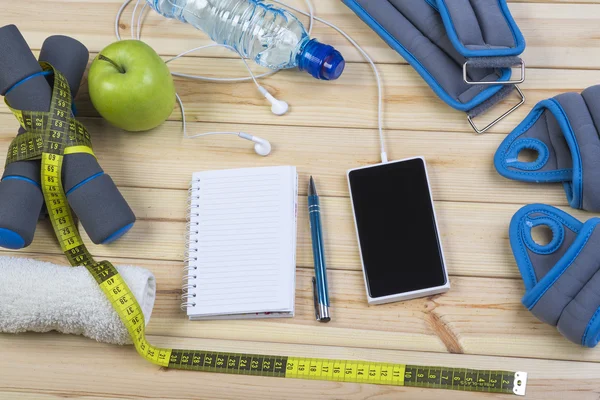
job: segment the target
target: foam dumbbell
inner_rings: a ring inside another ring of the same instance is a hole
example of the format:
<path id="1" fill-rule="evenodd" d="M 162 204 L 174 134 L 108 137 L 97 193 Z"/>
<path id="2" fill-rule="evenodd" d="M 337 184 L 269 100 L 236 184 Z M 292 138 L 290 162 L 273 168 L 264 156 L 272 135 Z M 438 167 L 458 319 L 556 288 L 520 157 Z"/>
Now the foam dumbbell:
<path id="1" fill-rule="evenodd" d="M 132 227 L 135 220 L 134 214 L 110 177 L 102 169 L 95 158 L 88 154 L 71 154 L 65 156 L 63 166 L 63 184 L 69 203 L 92 241 L 96 243 L 107 243 L 119 237 Z M 25 161 L 7 165 L 0 187 L 0 246 L 12 248 L 21 248 L 30 244 L 35 231 L 35 227 L 43 201 L 39 184 L 39 161 Z M 37 111 L 47 111 L 50 105 L 51 89 L 45 77 L 40 75 L 41 69 L 21 34 L 13 24 L 0 29 L 0 94 L 5 95 L 9 104 L 14 108 Z M 88 50 L 79 42 L 66 36 L 54 36 L 47 39 L 42 48 L 39 60 L 49 62 L 67 78 L 74 96 L 78 88 L 89 57 Z"/>

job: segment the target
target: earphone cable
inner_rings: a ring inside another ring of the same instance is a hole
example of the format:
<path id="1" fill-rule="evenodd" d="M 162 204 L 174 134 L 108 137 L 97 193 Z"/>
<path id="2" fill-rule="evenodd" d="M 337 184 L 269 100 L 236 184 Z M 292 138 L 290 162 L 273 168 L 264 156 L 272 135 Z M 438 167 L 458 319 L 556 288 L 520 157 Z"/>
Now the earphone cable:
<path id="1" fill-rule="evenodd" d="M 234 52 L 239 55 L 247 70 L 250 76 L 249 78 L 243 78 L 246 80 L 252 80 L 258 88 L 260 85 L 257 80 L 257 78 L 251 69 L 246 59 L 233 47 L 229 45 L 221 44 L 214 43 L 197 47 L 183 52 L 165 61 L 165 63 L 169 63 L 178 59 L 188 54 L 204 49 L 214 47 L 223 47 L 228 49 Z M 231 78 L 208 78 L 208 80 L 214 81 L 229 82 L 231 81 Z M 172 73 L 175 76 L 194 77 L 189 75 L 176 73 Z M 272 71 L 264 75 L 266 76 L 271 75 L 277 71 Z"/>
<path id="2" fill-rule="evenodd" d="M 137 40 L 141 40 L 141 28 L 144 16 L 145 16 L 145 11 L 148 5 L 148 3 L 144 1 L 144 5 L 141 10 L 137 21 Z"/>
<path id="3" fill-rule="evenodd" d="M 311 17 L 335 30 L 347 39 L 361 54 L 370 64 L 375 75 L 378 91 L 378 129 L 380 142 L 381 158 L 382 162 L 387 163 L 388 161 L 387 156 L 386 145 L 383 130 L 383 94 L 380 74 L 373 60 L 356 41 L 340 28 L 333 24 L 312 14 Z M 307 13 L 295 7 L 286 4 L 279 0 L 270 0 L 301 14 L 308 15 Z M 309 4 L 310 4 L 310 0 L 304 0 Z M 313 7 L 309 6 L 311 13 Z"/>
<path id="4" fill-rule="evenodd" d="M 136 36 L 134 31 L 135 25 L 135 18 L 137 10 L 139 6 L 141 0 L 136 0 L 136 2 L 134 8 L 132 12 L 130 24 L 131 36 L 132 39 L 136 39 Z M 138 26 L 138 30 L 139 32 L 139 28 Z"/>
<path id="5" fill-rule="evenodd" d="M 375 76 L 378 90 L 378 129 L 382 162 L 388 162 L 385 139 L 383 131 L 383 88 L 380 75 L 376 65 L 372 59 L 360 45 L 339 27 L 321 18 L 315 16 L 311 0 L 304 0 L 308 8 L 308 13 L 297 8 L 289 5 L 279 0 L 270 0 L 282 6 L 309 17 L 309 35 L 312 31 L 313 25 L 315 20 L 326 25 L 335 30 L 347 39 L 361 54 L 371 66 Z M 244 78 L 216 78 L 172 72 L 174 76 L 185 78 L 216 82 L 230 82 L 253 81 L 261 93 L 262 93 L 258 79 L 273 75 L 280 70 L 276 70 L 257 75 L 253 73 L 246 60 L 236 49 L 231 46 L 222 44 L 211 44 L 188 50 L 166 61 L 168 63 L 193 52 L 203 49 L 213 47 L 224 47 L 233 51 L 240 57 L 251 76 Z M 126 0 L 118 11 L 115 21 L 115 33 L 118 40 L 121 40 L 119 29 L 119 21 L 124 9 L 134 0 Z M 180 97 L 176 93 L 176 97 L 181 109 L 182 115 L 184 134 L 185 137 L 194 137 L 203 136 L 202 134 L 198 135 L 188 136 L 187 132 L 184 107 Z M 147 2 L 142 9 L 137 21 L 137 39 L 139 40 L 141 36 L 141 26 L 144 11 L 147 5 Z M 131 34 L 133 39 L 135 39 L 134 30 L 135 13 L 141 0 L 137 0 L 131 19 Z"/>

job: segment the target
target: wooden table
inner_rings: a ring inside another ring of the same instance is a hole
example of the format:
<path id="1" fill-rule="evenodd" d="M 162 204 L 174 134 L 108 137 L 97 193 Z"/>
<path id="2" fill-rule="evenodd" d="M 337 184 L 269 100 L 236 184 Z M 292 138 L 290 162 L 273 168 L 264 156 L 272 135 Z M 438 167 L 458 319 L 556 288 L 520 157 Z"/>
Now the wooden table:
<path id="1" fill-rule="evenodd" d="M 158 295 L 148 332 L 150 342 L 162 346 L 496 369 L 521 370 L 530 373 L 528 399 L 598 399 L 600 395 L 600 350 L 583 349 L 565 340 L 555 329 L 536 320 L 520 303 L 524 289 L 507 240 L 509 218 L 524 204 L 541 201 L 569 210 L 561 185 L 518 184 L 498 176 L 492 165 L 492 156 L 501 141 L 538 101 L 566 91 L 579 91 L 600 81 L 600 0 L 512 0 L 510 7 L 529 44 L 525 55 L 529 73 L 523 87 L 528 103 L 486 135 L 474 135 L 463 113 L 455 111 L 439 100 L 411 68 L 338 0 L 318 0 L 316 12 L 348 32 L 377 61 L 385 86 L 385 132 L 391 160 L 423 154 L 427 160 L 453 288 L 448 294 L 407 302 L 371 307 L 367 305 L 345 176 L 346 169 L 379 162 L 376 126 L 376 88 L 370 67 L 340 35 L 317 23 L 313 35 L 337 47 L 349 61 L 344 76 L 336 82 L 320 82 L 301 72 L 282 72 L 261 82 L 275 95 L 292 105 L 288 116 L 276 118 L 251 83 L 219 84 L 176 79 L 177 89 L 186 106 L 190 133 L 218 130 L 246 131 L 270 140 L 275 149 L 269 158 L 257 157 L 248 142 L 226 136 L 184 141 L 178 108 L 164 125 L 148 133 L 127 133 L 109 126 L 91 107 L 85 82 L 76 103 L 83 121 L 90 130 L 101 166 L 113 177 L 139 218 L 129 235 L 109 246 L 89 246 L 94 254 L 120 264 L 133 264 L 152 269 L 158 281 Z M 293 319 L 246 321 L 189 322 L 179 308 L 184 246 L 187 189 L 192 173 L 198 170 L 295 164 L 300 172 L 300 196 L 296 313 Z M 207 374 L 159 369 L 140 358 L 132 348 L 101 344 L 82 337 L 53 334 L 0 335 L 0 398 L 48 400 L 62 398 L 113 399 L 319 399 L 455 399 L 512 398 L 508 396 L 380 386 Z M 0 25 L 16 23 L 36 53 L 47 35 L 66 34 L 81 40 L 94 55 L 114 40 L 113 23 L 122 0 L 4 1 Z M 326 226 L 333 321 L 325 326 L 314 321 L 311 282 L 313 267 L 305 197 L 308 174 L 318 177 Z M 149 13 L 142 37 L 165 58 L 209 41 L 193 28 Z M 171 64 L 173 70 L 217 76 L 245 76 L 244 67 L 227 51 L 211 50 L 197 53 Z M 39 224 L 33 245 L 18 253 L 0 252 L 66 264 L 47 222 Z M 0 107 L 0 159 L 15 133 L 17 123 L 2 103 Z M 120 22 L 122 35 L 128 36 L 131 5 Z M 588 219 L 592 214 L 572 211 L 577 218 Z M 303 7 L 301 0 L 289 2 Z"/>

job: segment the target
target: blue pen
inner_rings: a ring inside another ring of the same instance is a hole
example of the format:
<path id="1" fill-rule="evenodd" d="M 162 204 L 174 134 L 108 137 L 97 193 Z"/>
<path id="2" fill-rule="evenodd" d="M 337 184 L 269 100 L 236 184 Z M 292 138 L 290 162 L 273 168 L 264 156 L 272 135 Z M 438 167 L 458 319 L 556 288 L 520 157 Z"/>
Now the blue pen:
<path id="1" fill-rule="evenodd" d="M 315 276 L 312 281 L 313 283 L 313 288 L 315 312 L 317 321 L 326 322 L 330 321 L 328 288 L 324 250 L 322 228 L 321 230 L 320 204 L 313 177 L 311 176 L 309 185 L 308 196 L 308 204 L 312 241 L 315 271 Z"/>

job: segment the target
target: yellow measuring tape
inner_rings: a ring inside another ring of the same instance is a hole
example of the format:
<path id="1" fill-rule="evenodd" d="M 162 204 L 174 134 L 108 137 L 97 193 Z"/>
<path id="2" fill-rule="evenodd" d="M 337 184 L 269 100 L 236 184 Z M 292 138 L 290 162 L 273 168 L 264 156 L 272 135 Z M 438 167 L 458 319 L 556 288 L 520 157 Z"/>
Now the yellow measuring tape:
<path id="1" fill-rule="evenodd" d="M 69 86 L 63 75 L 47 63 L 39 63 L 45 71 L 52 71 L 54 75 L 52 100 L 49 112 L 20 111 L 9 107 L 27 132 L 15 138 L 8 149 L 7 164 L 16 161 L 41 159 L 41 185 L 48 212 L 56 235 L 63 251 L 72 266 L 85 266 L 95 279 L 126 327 L 139 354 L 147 360 L 162 367 L 207 372 L 276 377 L 437 388 L 485 392 L 525 394 L 527 374 L 522 372 L 499 371 L 419 366 L 372 362 L 244 354 L 191 350 L 157 348 L 146 341 L 144 317 L 140 306 L 128 287 L 113 265 L 107 261 L 96 262 L 84 245 L 71 213 L 62 184 L 62 166 L 65 155 L 77 153 L 93 154 L 90 136 L 83 125 L 71 117 L 71 100 Z"/>

